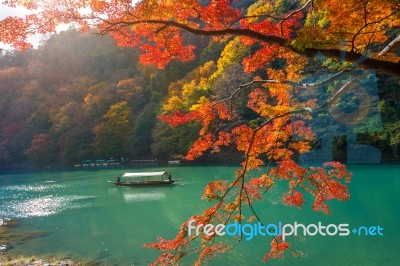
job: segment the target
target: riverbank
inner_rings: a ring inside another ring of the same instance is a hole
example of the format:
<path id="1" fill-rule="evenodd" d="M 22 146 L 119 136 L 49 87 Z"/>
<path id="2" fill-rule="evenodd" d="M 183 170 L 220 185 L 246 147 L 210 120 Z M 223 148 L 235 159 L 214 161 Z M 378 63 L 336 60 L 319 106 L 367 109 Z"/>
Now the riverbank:
<path id="1" fill-rule="evenodd" d="M 17 245 L 35 237 L 39 237 L 44 235 L 47 233 L 44 231 L 38 231 L 38 230 L 26 232 L 16 232 L 11 229 L 15 228 L 17 225 L 17 221 L 12 219 L 6 218 L 1 218 L 0 216 L 0 249 L 1 255 L 5 255 L 3 254 L 8 250 L 13 248 L 13 246 Z"/>
<path id="2" fill-rule="evenodd" d="M 0 265 L 5 266 L 92 266 L 97 265 L 93 263 L 77 262 L 76 262 L 69 259 L 53 257 L 45 258 L 39 258 L 34 256 L 28 257 L 21 256 L 15 257 L 11 257 L 1 254 L 0 255 Z"/>
<path id="3" fill-rule="evenodd" d="M 11 229 L 17 226 L 17 221 L 12 219 L 4 218 L 0 218 L 0 265 L 3 266 L 94 266 L 99 264 L 92 262 L 74 261 L 68 258 L 62 258 L 54 256 L 51 257 L 41 258 L 34 256 L 11 255 L 7 254 L 7 250 L 18 244 L 31 238 L 40 236 L 44 234 L 44 232 L 36 232 L 38 231 L 23 233 L 14 233 Z"/>

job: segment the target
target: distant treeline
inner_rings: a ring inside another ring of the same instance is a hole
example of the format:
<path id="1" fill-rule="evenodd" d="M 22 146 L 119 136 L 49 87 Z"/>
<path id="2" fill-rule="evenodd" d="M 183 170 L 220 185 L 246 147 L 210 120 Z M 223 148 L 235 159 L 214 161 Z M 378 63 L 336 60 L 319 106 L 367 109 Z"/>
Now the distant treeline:
<path id="1" fill-rule="evenodd" d="M 172 128 L 156 117 L 160 114 L 177 109 L 185 111 L 205 98 L 219 98 L 224 97 L 241 84 L 253 78 L 245 73 L 240 63 L 243 57 L 250 52 L 235 39 L 231 39 L 215 42 L 206 37 L 186 36 L 190 41 L 198 44 L 196 60 L 187 63 L 173 62 L 162 70 L 141 65 L 138 61 L 140 51 L 134 48 L 119 48 L 107 37 L 70 30 L 51 37 L 37 49 L 24 52 L 3 52 L 0 58 L 0 168 L 67 166 L 79 163 L 85 160 L 119 158 L 155 158 L 162 160 L 182 158 L 192 143 L 198 137 L 198 125 L 192 124 Z M 380 100 L 380 110 L 384 124 L 381 131 L 368 133 L 360 136 L 364 143 L 374 145 L 381 149 L 384 159 L 391 160 L 398 159 L 400 139 L 400 99 L 399 80 L 387 77 L 378 77 Z M 237 161 L 242 156 L 227 148 L 221 156 L 204 156 L 213 161 Z M 239 112 L 242 118 L 256 124 L 256 116 L 243 107 Z M 339 160 L 343 157 L 343 141 L 338 140 L 335 146 L 335 153 Z"/>
<path id="2" fill-rule="evenodd" d="M 180 147 L 160 153 L 153 150 L 152 145 L 163 140 L 155 140 L 153 134 L 158 121 L 156 117 L 159 112 L 161 103 L 168 94 L 168 85 L 182 77 L 201 61 L 186 63 L 173 63 L 162 71 L 138 64 L 139 50 L 117 47 L 109 38 L 90 33 L 83 33 L 71 30 L 54 36 L 42 44 L 39 48 L 25 52 L 4 52 L 0 59 L 0 168 L 61 165 L 72 165 L 88 159 L 107 159 L 111 158 L 156 157 L 161 156 L 165 158 L 177 152 L 184 153 L 184 148 Z M 209 39 L 199 39 L 199 56 L 208 44 Z"/>

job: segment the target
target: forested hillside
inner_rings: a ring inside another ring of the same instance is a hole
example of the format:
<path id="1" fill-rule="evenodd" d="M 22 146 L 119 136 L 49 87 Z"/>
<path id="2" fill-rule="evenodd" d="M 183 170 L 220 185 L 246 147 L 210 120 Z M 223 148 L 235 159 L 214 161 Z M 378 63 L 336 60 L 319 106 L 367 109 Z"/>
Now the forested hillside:
<path id="1" fill-rule="evenodd" d="M 129 158 L 140 157 L 146 158 L 161 155 L 166 157 L 177 150 L 164 152 L 156 148 L 156 153 L 152 152 L 151 146 L 153 142 L 152 133 L 157 122 L 156 116 L 160 110 L 160 105 L 168 93 L 168 87 L 170 83 L 179 79 L 202 62 L 174 63 L 162 71 L 138 64 L 139 50 L 117 47 L 109 38 L 90 33 L 83 33 L 72 30 L 53 36 L 37 49 L 24 52 L 4 52 L 0 59 L 0 168 L 63 165 L 68 166 L 89 159 Z M 210 40 L 198 38 L 199 48 L 195 51 L 200 55 Z M 174 148 L 183 152 L 190 140 L 190 136 Z M 158 139 L 159 145 L 166 140 L 171 145 L 169 140 Z"/>
<path id="2" fill-rule="evenodd" d="M 240 63 L 251 51 L 236 38 L 212 41 L 208 38 L 191 35 L 186 37 L 197 43 L 196 60 L 187 63 L 173 62 L 162 70 L 138 64 L 139 52 L 138 48 L 123 48 L 116 46 L 108 37 L 72 30 L 53 36 L 38 48 L 25 52 L 3 52 L 0 61 L 0 168 L 61 166 L 70 166 L 87 159 L 134 158 L 157 158 L 163 160 L 174 158 L 182 158 L 198 135 L 199 127 L 196 123 L 172 127 L 156 117 L 174 110 L 187 111 L 208 98 L 220 99 L 226 97 L 242 84 L 252 80 Z M 400 130 L 400 107 L 399 80 L 383 76 L 378 76 L 381 115 L 384 123 L 381 131 L 362 135 L 363 142 L 380 147 L 384 160 L 394 160 L 399 158 Z M 257 125 L 257 115 L 243 104 L 237 114 L 250 125 Z M 335 145 L 337 159 L 344 159 L 344 140 L 339 138 Z M 236 161 L 233 150 L 226 150 L 231 156 L 208 157 L 209 161 Z M 282 63 L 277 61 L 275 67 L 279 68 Z M 245 104 L 245 96 L 241 96 Z"/>

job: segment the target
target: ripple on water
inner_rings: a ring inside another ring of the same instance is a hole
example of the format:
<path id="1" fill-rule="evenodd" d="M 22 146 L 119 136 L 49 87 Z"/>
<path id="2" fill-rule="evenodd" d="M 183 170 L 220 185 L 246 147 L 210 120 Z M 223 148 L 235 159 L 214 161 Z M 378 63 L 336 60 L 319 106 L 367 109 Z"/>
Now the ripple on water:
<path id="1" fill-rule="evenodd" d="M 64 196 L 59 196 L 47 195 L 49 196 L 38 197 L 22 200 L 10 200 L 7 204 L 0 207 L 0 216 L 4 216 L 16 218 L 39 217 L 43 216 L 47 216 L 56 214 L 65 210 L 83 208 L 91 207 L 92 206 L 91 202 L 86 201 L 97 197 L 95 196 L 80 196 L 76 195 Z"/>
<path id="2" fill-rule="evenodd" d="M 43 184 L 25 185 L 16 185 L 6 186 L 1 189 L 7 191 L 24 192 L 43 192 L 52 190 L 57 189 L 63 188 L 63 185 L 52 182 L 52 183 Z"/>

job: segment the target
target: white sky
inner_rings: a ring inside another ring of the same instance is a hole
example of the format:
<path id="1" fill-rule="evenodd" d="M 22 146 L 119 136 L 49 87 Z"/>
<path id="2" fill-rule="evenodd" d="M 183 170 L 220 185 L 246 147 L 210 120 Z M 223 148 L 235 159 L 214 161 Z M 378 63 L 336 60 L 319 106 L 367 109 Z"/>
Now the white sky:
<path id="1" fill-rule="evenodd" d="M 28 12 L 24 7 L 12 8 L 11 8 L 0 3 L 0 19 L 2 19 L 8 16 L 21 16 L 29 13 Z"/>

